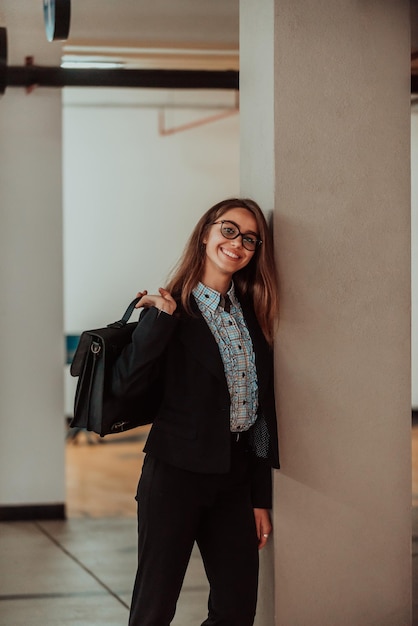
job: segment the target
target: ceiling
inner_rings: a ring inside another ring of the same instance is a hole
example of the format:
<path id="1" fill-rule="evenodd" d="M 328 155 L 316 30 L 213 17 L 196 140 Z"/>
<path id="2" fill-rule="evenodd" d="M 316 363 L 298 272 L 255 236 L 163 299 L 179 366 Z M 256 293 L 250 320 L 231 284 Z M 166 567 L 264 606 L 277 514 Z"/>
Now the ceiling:
<path id="1" fill-rule="evenodd" d="M 92 0 L 86 1 L 72 2 L 72 10 L 70 40 L 104 40 L 112 44 L 120 42 L 122 38 L 124 42 L 138 42 L 142 45 L 148 43 L 187 43 L 199 46 L 238 46 L 239 30 L 239 0 Z"/>
<path id="2" fill-rule="evenodd" d="M 64 49 L 67 54 L 86 55 L 91 45 L 105 45 L 108 55 L 113 55 L 132 67 L 206 67 L 210 69 L 238 69 L 239 29 L 239 0 L 140 0 L 92 0 L 81 2 L 72 1 L 72 15 L 70 37 Z M 410 0 L 411 12 L 411 74 L 418 76 L 418 0 Z M 199 58 L 192 61 L 190 51 L 200 49 Z"/>
<path id="3" fill-rule="evenodd" d="M 63 48 L 64 53 L 81 57 L 92 53 L 115 57 L 131 67 L 205 67 L 209 69 L 238 69 L 239 29 L 239 0 L 73 0 L 71 4 L 71 21 L 70 36 Z M 7 25 L 13 19 L 23 31 L 31 32 L 40 27 L 43 20 L 40 0 L 29 2 L 25 0 L 2 0 L 0 11 L 0 24 Z M 418 0 L 410 0 L 411 10 L 411 73 L 418 78 Z M 9 42 L 13 47 L 13 32 Z"/>
<path id="4" fill-rule="evenodd" d="M 70 36 L 63 49 L 66 61 L 94 57 L 118 62 L 129 68 L 202 69 L 238 69 L 239 23 L 239 0 L 131 0 L 94 0 L 90 2 L 72 3 L 72 10 Z"/>

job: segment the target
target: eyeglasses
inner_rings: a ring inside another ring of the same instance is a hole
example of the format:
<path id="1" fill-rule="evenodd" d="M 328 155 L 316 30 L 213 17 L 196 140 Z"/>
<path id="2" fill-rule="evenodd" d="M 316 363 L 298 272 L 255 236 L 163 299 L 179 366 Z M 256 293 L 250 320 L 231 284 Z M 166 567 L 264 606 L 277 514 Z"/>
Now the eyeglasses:
<path id="1" fill-rule="evenodd" d="M 235 222 L 230 221 L 226 220 L 221 221 L 213 222 L 213 224 L 221 224 L 221 232 L 224 237 L 231 240 L 241 236 L 242 240 L 242 245 L 249 251 L 255 251 L 258 246 L 262 244 L 262 240 L 261 240 L 249 233 L 244 234 L 240 232 L 239 227 Z"/>

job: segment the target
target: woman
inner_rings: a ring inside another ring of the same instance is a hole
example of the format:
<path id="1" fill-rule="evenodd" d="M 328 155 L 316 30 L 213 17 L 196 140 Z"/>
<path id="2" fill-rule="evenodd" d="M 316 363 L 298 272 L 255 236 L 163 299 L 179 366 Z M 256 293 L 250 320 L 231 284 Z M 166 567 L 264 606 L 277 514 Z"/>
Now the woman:
<path id="1" fill-rule="evenodd" d="M 142 291 L 137 306 L 144 309 L 130 345 L 124 351 L 114 367 L 113 393 L 140 397 L 151 389 L 155 399 L 155 418 L 144 449 L 146 454 L 137 493 L 138 509 L 138 567 L 131 608 L 129 626 L 170 626 L 194 542 L 198 544 L 210 586 L 208 616 L 201 626 L 252 626 L 255 616 L 258 579 L 258 549 L 264 547 L 271 531 L 271 467 L 279 467 L 274 391 L 272 348 L 275 321 L 278 307 L 278 293 L 271 238 L 266 221 L 259 206 L 251 200 L 231 199 L 217 204 L 204 214 L 193 231 L 183 256 L 168 285 L 155 296 Z"/>

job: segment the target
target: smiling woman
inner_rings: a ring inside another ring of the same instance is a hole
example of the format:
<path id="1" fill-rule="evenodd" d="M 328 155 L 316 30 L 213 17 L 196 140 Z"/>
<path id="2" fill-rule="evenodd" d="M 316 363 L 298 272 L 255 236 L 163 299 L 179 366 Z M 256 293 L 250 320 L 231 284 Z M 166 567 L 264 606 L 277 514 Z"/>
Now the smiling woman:
<path id="1" fill-rule="evenodd" d="M 152 384 L 158 387 L 156 416 L 144 449 L 146 454 L 137 493 L 138 509 L 138 567 L 131 607 L 130 626 L 167 626 L 171 623 L 194 542 L 198 544 L 210 585 L 209 613 L 202 625 L 252 626 L 255 614 L 258 582 L 258 550 L 264 547 L 271 531 L 271 467 L 279 467 L 273 372 L 272 345 L 278 300 L 272 242 L 265 218 L 259 206 L 253 200 L 233 198 L 216 204 L 203 215 L 194 229 L 181 259 L 169 283 L 156 294 L 140 291 L 137 307 L 144 308 L 130 343 L 115 364 L 111 390 L 118 396 L 135 396 Z"/>

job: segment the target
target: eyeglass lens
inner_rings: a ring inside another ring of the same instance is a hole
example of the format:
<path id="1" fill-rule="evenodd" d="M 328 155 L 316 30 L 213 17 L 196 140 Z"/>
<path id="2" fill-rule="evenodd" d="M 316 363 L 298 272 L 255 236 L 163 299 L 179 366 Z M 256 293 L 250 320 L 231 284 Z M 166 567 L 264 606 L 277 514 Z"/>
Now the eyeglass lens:
<path id="1" fill-rule="evenodd" d="M 228 239 L 234 239 L 241 235 L 243 245 L 247 250 L 252 251 L 256 249 L 258 241 L 256 238 L 249 234 L 242 234 L 237 226 L 232 222 L 227 221 L 223 221 L 221 224 L 221 232 L 224 237 Z"/>

